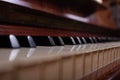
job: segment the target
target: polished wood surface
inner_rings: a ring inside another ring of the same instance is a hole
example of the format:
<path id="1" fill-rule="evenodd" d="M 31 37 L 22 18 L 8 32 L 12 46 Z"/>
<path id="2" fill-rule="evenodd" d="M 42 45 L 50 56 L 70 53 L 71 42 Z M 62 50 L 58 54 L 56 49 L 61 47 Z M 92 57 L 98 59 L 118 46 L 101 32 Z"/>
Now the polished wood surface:
<path id="1" fill-rule="evenodd" d="M 46 12 L 54 14 L 61 16 L 64 16 L 65 13 L 73 13 L 77 15 L 83 16 L 87 16 L 90 15 L 96 11 L 99 10 L 105 9 L 105 7 L 101 4 L 98 3 L 93 0 L 82 1 L 80 0 L 81 1 L 75 0 L 56 0 L 58 1 L 54 0 L 49 0 L 51 1 L 47 0 L 24 0 L 20 1 L 22 0 L 14 1 L 9 1 L 5 0 L 5 1 L 19 5 L 27 7 L 34 9 L 46 11 Z"/>
<path id="2" fill-rule="evenodd" d="M 73 20 L 62 16 L 54 15 L 53 14 L 38 10 L 36 10 L 29 8 L 13 4 L 1 1 L 0 2 L 0 13 L 1 11 L 0 20 L 0 27 L 1 32 L 0 32 L 3 36 L 4 33 L 5 35 L 8 34 L 14 33 L 18 35 L 18 34 L 27 35 L 43 35 L 43 33 L 48 31 L 49 33 L 49 30 L 53 30 L 54 34 L 52 32 L 52 34 L 54 37 L 57 32 L 57 34 L 62 33 L 62 32 L 64 33 L 70 34 L 72 37 L 72 34 L 76 34 L 73 36 L 86 36 L 86 34 L 88 34 L 87 36 L 97 35 L 100 36 L 120 36 L 119 34 L 119 30 L 114 30 L 106 28 L 103 28 L 99 26 L 91 24 L 85 23 L 78 21 Z M 46 31 L 42 32 L 43 29 L 46 29 Z M 60 34 L 59 36 L 62 36 L 63 34 L 62 35 Z M 33 30 L 35 30 L 34 32 L 33 34 Z M 66 32 L 63 32 L 64 31 L 62 30 L 66 31 Z M 23 32 L 20 31 L 24 30 L 23 31 Z M 6 18 L 7 16 L 7 20 Z M 56 28 L 56 32 L 55 30 Z M 27 29 L 28 28 L 30 29 Z M 51 33 L 50 34 L 51 36 Z"/>
<path id="3" fill-rule="evenodd" d="M 91 34 L 100 35 L 105 36 L 103 35 L 110 36 L 116 36 L 120 35 L 116 33 L 119 33 L 115 30 L 104 28 L 98 27 L 100 26 L 90 24 L 77 21 L 73 20 L 63 17 L 62 17 L 48 13 L 47 13 L 43 11 L 34 10 L 29 8 L 24 7 L 13 4 L 12 4 L 5 2 L 1 2 L 0 5 L 0 13 L 1 11 L 0 20 L 0 24 L 4 24 L 2 25 L 0 25 L 1 29 L 1 32 L 6 32 L 8 35 L 7 31 L 8 32 L 10 32 L 9 35 L 10 33 L 11 35 L 10 29 L 9 31 L 10 26 L 12 30 L 13 28 L 13 31 L 18 32 L 20 27 L 24 28 L 22 26 L 26 26 L 25 28 L 29 26 L 31 26 L 28 28 L 36 29 L 36 27 L 39 31 L 40 28 L 57 29 L 63 30 L 64 28 L 64 30 L 80 32 L 87 34 L 87 33 Z M 11 25 L 16 25 L 16 29 L 18 25 L 18 29 L 14 30 L 15 27 L 15 26 L 11 27 L 13 26 Z M 26 30 L 26 32 L 30 32 L 29 30 L 30 29 Z M 29 35 L 33 35 L 30 33 L 29 33 Z M 23 28 L 23 33 L 24 31 L 24 30 Z M 8 30 L 7 28 L 8 25 Z M 19 34 L 21 34 L 20 32 Z M 3 29 L 5 30 L 2 30 Z"/>
<path id="4" fill-rule="evenodd" d="M 13 25 L 0 25 L 0 35 L 8 35 L 12 34 L 16 35 L 27 36 L 29 35 L 34 36 L 61 36 L 68 37 L 73 36 L 77 37 L 75 36 L 84 37 L 82 36 L 87 37 L 98 37 L 109 36 L 113 37 L 113 32 L 114 32 L 114 37 L 115 36 L 119 36 L 119 34 L 116 34 L 118 33 L 114 31 L 112 32 L 110 31 L 104 32 L 101 30 L 102 31 L 98 30 L 94 31 L 95 30 L 90 30 L 89 32 L 89 30 L 85 28 L 81 28 L 81 31 L 79 27 L 79 30 L 75 29 L 73 29 L 73 30 L 66 27 L 62 28 L 63 27 L 59 28 L 49 28 L 38 26 L 40 27 L 32 26 L 27 26 Z M 96 31 L 98 32 L 96 34 Z"/>

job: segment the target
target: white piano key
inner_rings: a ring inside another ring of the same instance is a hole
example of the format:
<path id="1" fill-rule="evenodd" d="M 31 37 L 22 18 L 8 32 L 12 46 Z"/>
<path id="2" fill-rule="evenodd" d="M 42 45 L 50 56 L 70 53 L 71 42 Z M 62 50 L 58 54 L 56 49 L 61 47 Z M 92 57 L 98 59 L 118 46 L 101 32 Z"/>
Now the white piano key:
<path id="1" fill-rule="evenodd" d="M 20 50 L 18 49 L 13 49 L 10 54 L 9 59 L 9 61 L 14 61 L 16 58 Z"/>
<path id="2" fill-rule="evenodd" d="M 73 46 L 70 50 L 70 52 L 74 52 L 76 47 L 77 46 Z"/>
<path id="3" fill-rule="evenodd" d="M 63 53 L 61 52 L 63 51 L 65 47 L 63 46 L 61 46 L 57 52 L 57 54 Z"/>
<path id="4" fill-rule="evenodd" d="M 26 57 L 29 58 L 33 55 L 36 49 L 37 48 L 30 48 Z"/>
<path id="5" fill-rule="evenodd" d="M 49 51 L 48 52 L 49 55 L 53 53 L 54 53 L 55 47 L 51 47 Z"/>

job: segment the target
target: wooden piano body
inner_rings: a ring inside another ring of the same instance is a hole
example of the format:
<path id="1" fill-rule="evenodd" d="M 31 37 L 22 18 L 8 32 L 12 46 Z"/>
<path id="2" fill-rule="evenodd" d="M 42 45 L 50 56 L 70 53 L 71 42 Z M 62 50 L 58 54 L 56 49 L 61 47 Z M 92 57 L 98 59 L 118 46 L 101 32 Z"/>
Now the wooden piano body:
<path id="1" fill-rule="evenodd" d="M 20 48 L 16 49 L 2 48 L 0 50 L 0 80 L 101 80 L 112 79 L 110 76 L 119 69 L 120 63 L 120 53 L 119 55 L 120 50 L 119 35 L 120 37 L 119 30 L 115 30 L 104 28 L 91 24 L 89 24 L 69 19 L 62 16 L 55 15 L 41 11 L 28 8 L 9 3 L 1 1 L 0 2 L 0 36 L 4 36 L 8 35 L 13 34 L 16 36 L 27 36 L 29 35 L 33 37 L 36 36 L 50 36 L 55 37 L 59 36 L 64 37 L 77 37 L 75 36 L 88 38 L 89 37 L 97 37 L 95 38 L 101 37 L 107 39 L 112 38 L 112 42 L 97 43 L 91 44 L 68 45 L 60 46 L 44 47 L 46 46 L 39 46 L 36 48 Z"/>

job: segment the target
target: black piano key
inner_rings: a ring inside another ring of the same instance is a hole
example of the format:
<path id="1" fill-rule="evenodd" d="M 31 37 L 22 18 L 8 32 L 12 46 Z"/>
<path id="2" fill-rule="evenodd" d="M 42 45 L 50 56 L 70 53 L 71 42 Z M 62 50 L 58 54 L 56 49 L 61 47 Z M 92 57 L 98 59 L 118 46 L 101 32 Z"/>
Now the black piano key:
<path id="1" fill-rule="evenodd" d="M 75 45 L 76 44 L 73 38 L 71 37 L 62 37 L 63 41 L 64 41 L 65 45 Z"/>
<path id="2" fill-rule="evenodd" d="M 97 38 L 99 37 L 89 37 L 89 38 L 92 44 L 93 43 L 97 43 L 102 42 Z"/>
<path id="3" fill-rule="evenodd" d="M 113 39 L 111 37 L 107 37 L 107 39 L 110 43 Z"/>
<path id="4" fill-rule="evenodd" d="M 76 44 L 81 44 L 82 43 L 79 37 L 73 37 Z"/>
<path id="5" fill-rule="evenodd" d="M 52 37 L 56 45 L 61 46 L 65 45 L 64 44 L 63 40 L 60 36 L 58 37 Z"/>
<path id="6" fill-rule="evenodd" d="M 85 42 L 83 43 L 95 43 L 93 42 L 92 42 L 90 38 L 88 37 L 83 38 L 85 39 Z"/>
<path id="7" fill-rule="evenodd" d="M 109 42 L 116 41 L 120 41 L 120 38 L 116 37 L 107 37 L 107 39 Z"/>
<path id="8" fill-rule="evenodd" d="M 97 43 L 101 43 L 102 41 L 98 38 L 100 37 L 96 37 Z"/>
<path id="9" fill-rule="evenodd" d="M 29 43 L 26 36 L 16 36 L 19 42 L 21 47 L 29 47 Z"/>
<path id="10" fill-rule="evenodd" d="M 31 36 L 27 36 L 27 37 L 30 47 L 36 47 L 36 45 L 32 37 Z"/>
<path id="11" fill-rule="evenodd" d="M 51 45 L 55 46 L 56 45 L 52 37 L 50 36 L 48 36 L 49 41 L 51 44 Z"/>
<path id="12" fill-rule="evenodd" d="M 60 41 L 61 45 L 64 45 L 64 41 L 63 41 L 62 37 L 58 37 L 59 41 Z"/>
<path id="13" fill-rule="evenodd" d="M 91 43 L 95 43 L 92 37 L 89 37 L 89 39 Z"/>
<path id="14" fill-rule="evenodd" d="M 97 37 L 98 42 L 101 43 L 103 42 L 101 38 L 102 37 Z"/>
<path id="15" fill-rule="evenodd" d="M 87 43 L 85 37 L 79 37 L 82 43 L 82 44 L 86 44 Z"/>
<path id="16" fill-rule="evenodd" d="M 104 43 L 102 42 L 107 42 L 107 38 L 105 37 L 98 37 L 99 42 Z"/>
<path id="17" fill-rule="evenodd" d="M 9 36 L 0 35 L 0 48 L 19 48 L 20 46 L 20 45 L 17 39 L 14 35 L 7 35 Z"/>
<path id="18" fill-rule="evenodd" d="M 33 47 L 31 48 L 36 47 L 36 45 L 34 41 L 31 36 L 16 36 L 19 42 L 21 47 Z"/>
<path id="19" fill-rule="evenodd" d="M 73 45 L 77 44 L 76 43 L 73 37 L 70 37 L 70 38 L 72 41 Z"/>
<path id="20" fill-rule="evenodd" d="M 82 44 L 82 42 L 80 38 L 78 36 L 77 39 L 80 44 Z"/>
<path id="21" fill-rule="evenodd" d="M 33 38 L 37 46 L 55 46 L 56 45 L 52 37 L 50 36 L 33 36 Z"/>
<path id="22" fill-rule="evenodd" d="M 96 38 L 97 37 L 93 37 L 94 42 L 97 43 L 98 42 Z"/>

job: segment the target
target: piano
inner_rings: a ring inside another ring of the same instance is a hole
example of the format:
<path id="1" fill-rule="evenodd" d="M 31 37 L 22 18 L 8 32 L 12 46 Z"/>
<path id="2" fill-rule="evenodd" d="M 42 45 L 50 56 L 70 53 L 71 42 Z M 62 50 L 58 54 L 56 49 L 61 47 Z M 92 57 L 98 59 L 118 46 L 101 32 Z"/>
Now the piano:
<path id="1" fill-rule="evenodd" d="M 41 10 L 12 3 L 6 2 L 3 0 L 0 3 L 0 60 L 0 80 L 113 80 L 113 76 L 117 72 L 118 74 L 120 63 L 120 53 L 119 55 L 120 47 L 120 38 L 119 30 L 105 28 L 98 25 L 91 24 L 78 21 L 70 19 L 66 17 L 61 14 L 56 13 L 50 12 L 46 10 Z M 92 0 L 84 1 L 72 0 L 68 1 L 60 0 L 56 1 L 54 0 L 48 1 L 50 0 L 39 0 L 40 4 L 44 4 L 53 5 L 62 12 L 64 8 L 68 10 L 67 12 L 70 12 L 78 14 L 82 16 L 87 16 L 95 12 L 95 11 L 105 9 L 105 7 L 98 3 Z M 87 10 L 88 6 L 90 8 Z M 83 5 L 82 3 L 87 4 Z M 82 9 L 85 8 L 86 10 Z"/>

